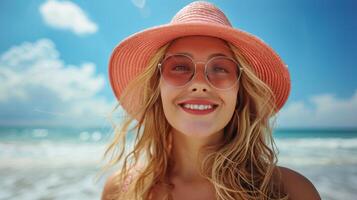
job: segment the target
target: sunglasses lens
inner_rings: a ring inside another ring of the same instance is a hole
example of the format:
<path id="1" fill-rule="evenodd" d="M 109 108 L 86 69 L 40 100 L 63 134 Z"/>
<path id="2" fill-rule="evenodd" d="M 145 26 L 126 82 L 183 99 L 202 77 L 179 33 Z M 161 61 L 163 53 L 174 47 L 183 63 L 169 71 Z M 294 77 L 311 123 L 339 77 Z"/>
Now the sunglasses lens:
<path id="1" fill-rule="evenodd" d="M 193 62 L 189 57 L 182 55 L 173 55 L 168 57 L 162 62 L 161 69 L 161 73 L 165 81 L 169 84 L 175 86 L 183 86 L 191 80 L 194 75 L 195 71 L 195 66 Z M 222 57 L 218 57 L 211 60 L 207 63 L 207 67 L 206 71 L 208 80 L 215 88 L 222 89 L 226 89 L 231 87 L 237 82 L 239 75 L 239 69 L 236 62 L 228 58 Z"/>
<path id="2" fill-rule="evenodd" d="M 164 79 L 167 83 L 172 85 L 175 86 L 182 86 L 189 82 L 193 76 L 194 74 L 195 69 L 194 64 L 191 59 L 186 56 L 180 55 L 173 55 L 175 56 L 170 56 L 166 58 L 162 64 L 162 70 L 161 72 Z"/>
<path id="3" fill-rule="evenodd" d="M 208 64 L 207 62 L 207 73 L 208 79 L 213 86 L 220 89 L 224 89 L 232 87 L 236 82 L 238 80 L 239 74 L 239 69 L 236 63 L 232 60 L 228 58 L 220 57 L 212 59 Z"/>

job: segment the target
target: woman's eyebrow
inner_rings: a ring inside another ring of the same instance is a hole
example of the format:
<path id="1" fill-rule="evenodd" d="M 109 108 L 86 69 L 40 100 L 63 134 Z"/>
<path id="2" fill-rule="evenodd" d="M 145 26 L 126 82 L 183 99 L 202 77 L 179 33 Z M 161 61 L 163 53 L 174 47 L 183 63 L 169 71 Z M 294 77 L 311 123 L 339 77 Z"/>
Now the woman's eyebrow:
<path id="1" fill-rule="evenodd" d="M 220 56 L 225 56 L 230 57 L 225 54 L 221 53 L 214 53 L 212 54 L 207 58 L 210 59 L 213 57 Z M 178 52 L 174 54 L 181 54 L 191 56 L 189 57 L 193 58 L 195 57 L 191 54 L 187 52 Z"/>

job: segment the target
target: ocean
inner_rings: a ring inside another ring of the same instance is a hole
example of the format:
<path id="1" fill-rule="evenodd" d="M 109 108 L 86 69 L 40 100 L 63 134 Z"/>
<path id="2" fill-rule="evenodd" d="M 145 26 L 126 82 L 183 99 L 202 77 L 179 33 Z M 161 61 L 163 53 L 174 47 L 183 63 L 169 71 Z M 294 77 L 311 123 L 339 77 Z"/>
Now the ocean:
<path id="1" fill-rule="evenodd" d="M 33 200 L 63 200 L 78 200 L 82 199 L 95 200 L 100 199 L 101 194 L 107 174 L 96 181 L 96 176 L 104 163 L 102 156 L 112 133 L 111 128 L 47 128 L 39 127 L 35 128 L 23 127 L 0 127 L 0 199 Z M 357 193 L 357 130 L 311 129 L 279 129 L 274 131 L 275 142 L 279 151 L 278 157 L 280 166 L 288 167 L 302 174 L 310 180 L 315 186 L 324 200 L 349 200 L 356 199 Z"/>

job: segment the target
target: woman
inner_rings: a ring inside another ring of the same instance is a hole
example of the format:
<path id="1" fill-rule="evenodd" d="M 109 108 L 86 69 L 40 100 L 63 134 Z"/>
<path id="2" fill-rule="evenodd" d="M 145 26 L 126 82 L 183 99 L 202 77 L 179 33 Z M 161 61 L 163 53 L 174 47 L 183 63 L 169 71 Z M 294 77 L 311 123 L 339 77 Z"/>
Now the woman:
<path id="1" fill-rule="evenodd" d="M 120 170 L 112 175 L 107 181 L 102 196 L 102 200 L 113 199 L 225 199 L 320 199 L 319 194 L 309 180 L 293 170 L 275 165 L 277 161 L 272 134 L 271 119 L 281 108 L 287 100 L 290 89 L 290 76 L 285 64 L 271 48 L 255 36 L 232 27 L 223 12 L 213 5 L 203 1 L 197 1 L 186 6 L 177 13 L 169 24 L 151 28 L 135 34 L 121 42 L 114 50 L 110 61 L 109 72 L 112 89 L 122 106 L 128 113 L 127 120 L 116 131 L 116 136 L 104 155 L 112 152 L 110 166 L 120 163 Z M 135 139 L 132 147 L 129 151 L 125 148 L 128 131 L 135 131 Z M 135 126 L 129 130 L 132 120 L 136 120 Z"/>

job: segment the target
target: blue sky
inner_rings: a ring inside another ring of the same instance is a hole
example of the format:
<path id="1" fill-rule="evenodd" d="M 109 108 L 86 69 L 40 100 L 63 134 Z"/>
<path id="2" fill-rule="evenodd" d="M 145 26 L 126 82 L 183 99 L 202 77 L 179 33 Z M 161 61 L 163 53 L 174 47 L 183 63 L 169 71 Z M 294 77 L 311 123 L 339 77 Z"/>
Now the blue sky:
<path id="1" fill-rule="evenodd" d="M 169 22 L 176 12 L 191 1 L 178 0 L 166 1 L 125 0 L 121 1 L 108 0 L 104 1 L 52 1 L 42 1 L 36 0 L 23 2 L 8 0 L 1 0 L 0 8 L 0 125 L 102 125 L 107 123 L 105 118 L 115 104 L 115 100 L 108 81 L 107 66 L 111 50 L 124 38 L 140 30 Z M 212 2 L 224 12 L 234 27 L 245 30 L 259 37 L 275 49 L 289 67 L 292 83 L 292 89 L 288 101 L 278 115 L 278 127 L 286 128 L 309 127 L 357 127 L 357 82 L 354 78 L 357 74 L 357 25 L 356 20 L 357 1 L 337 0 L 301 0 L 297 1 L 275 0 L 268 1 L 248 0 L 217 0 Z"/>

